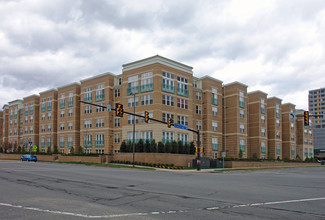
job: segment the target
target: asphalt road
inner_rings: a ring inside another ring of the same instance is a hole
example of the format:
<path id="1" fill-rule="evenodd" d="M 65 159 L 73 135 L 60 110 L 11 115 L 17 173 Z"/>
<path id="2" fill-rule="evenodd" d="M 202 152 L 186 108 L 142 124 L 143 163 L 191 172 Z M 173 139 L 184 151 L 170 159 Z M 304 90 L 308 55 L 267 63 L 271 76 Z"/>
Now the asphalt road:
<path id="1" fill-rule="evenodd" d="M 325 167 L 249 171 L 220 173 L 174 172 L 145 171 L 141 170 L 112 168 L 46 163 L 33 163 L 13 161 L 0 161 L 0 220 L 27 219 L 44 219 L 48 220 L 57 219 L 325 219 Z"/>

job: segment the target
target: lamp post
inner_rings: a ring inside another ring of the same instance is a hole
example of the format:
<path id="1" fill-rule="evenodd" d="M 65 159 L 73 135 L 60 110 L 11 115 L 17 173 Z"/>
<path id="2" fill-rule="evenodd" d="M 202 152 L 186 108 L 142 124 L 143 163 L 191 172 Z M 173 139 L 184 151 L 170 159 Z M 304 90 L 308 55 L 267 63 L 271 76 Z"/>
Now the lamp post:
<path id="1" fill-rule="evenodd" d="M 133 116 L 133 161 L 132 163 L 134 168 L 135 158 L 135 116 L 134 114 Z M 134 96 L 133 97 L 134 113 L 135 114 L 135 93 L 130 93 Z"/>

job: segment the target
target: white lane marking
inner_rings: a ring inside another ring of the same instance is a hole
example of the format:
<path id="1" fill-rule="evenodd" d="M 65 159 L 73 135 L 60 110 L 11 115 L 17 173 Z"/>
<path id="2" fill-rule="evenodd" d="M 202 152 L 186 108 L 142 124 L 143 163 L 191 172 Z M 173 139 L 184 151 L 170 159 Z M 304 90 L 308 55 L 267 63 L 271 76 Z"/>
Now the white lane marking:
<path id="1" fill-rule="evenodd" d="M 230 206 L 222 207 L 213 207 L 205 208 L 208 210 L 215 210 L 223 208 L 237 208 L 241 207 L 258 206 L 272 205 L 277 204 L 294 203 L 301 202 L 312 201 L 325 200 L 325 197 L 321 197 L 323 198 L 318 198 L 302 199 L 294 200 L 278 201 L 272 202 L 256 203 L 246 204 Z"/>
<path id="2" fill-rule="evenodd" d="M 164 214 L 172 214 L 179 213 L 188 212 L 188 210 L 166 211 L 160 211 L 145 213 L 134 213 L 122 214 L 100 215 L 90 215 L 75 213 L 62 211 L 54 210 L 49 210 L 32 207 L 27 207 L 20 205 L 15 205 L 7 203 L 0 203 L 0 206 L 3 206 L 17 208 L 28 210 L 31 210 L 40 212 L 44 212 L 54 214 L 66 215 L 71 216 L 87 218 L 91 219 L 108 218 L 128 217 L 133 216 L 157 215 Z M 293 203 L 311 201 L 325 200 L 325 196 L 321 198 L 300 199 L 296 200 L 276 201 L 272 202 L 256 203 L 237 205 L 231 206 L 217 207 L 213 207 L 205 208 L 205 210 L 212 210 L 216 210 L 226 208 L 237 208 L 242 207 L 261 206 L 278 204 Z M 204 209 L 201 208 L 200 210 L 204 210 Z"/>

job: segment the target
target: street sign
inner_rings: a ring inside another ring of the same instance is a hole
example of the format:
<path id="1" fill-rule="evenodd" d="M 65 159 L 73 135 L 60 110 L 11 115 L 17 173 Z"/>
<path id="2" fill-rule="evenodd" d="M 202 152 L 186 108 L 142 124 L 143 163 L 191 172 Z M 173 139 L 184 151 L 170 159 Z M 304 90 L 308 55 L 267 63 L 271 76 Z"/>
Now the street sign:
<path id="1" fill-rule="evenodd" d="M 188 126 L 187 125 L 177 124 L 179 123 L 174 123 L 174 127 L 176 128 L 183 129 L 187 130 L 188 128 Z"/>
<path id="2" fill-rule="evenodd" d="M 35 144 L 33 147 L 34 152 L 37 152 L 37 146 Z"/>
<path id="3" fill-rule="evenodd" d="M 226 156 L 226 152 L 221 152 L 222 159 L 223 158 L 227 157 Z"/>
<path id="4" fill-rule="evenodd" d="M 289 120 L 295 120 L 295 116 L 296 118 L 295 114 L 296 113 L 289 113 Z"/>
<path id="5" fill-rule="evenodd" d="M 107 111 L 109 111 L 110 113 L 111 109 L 111 105 L 109 104 L 107 104 Z"/>

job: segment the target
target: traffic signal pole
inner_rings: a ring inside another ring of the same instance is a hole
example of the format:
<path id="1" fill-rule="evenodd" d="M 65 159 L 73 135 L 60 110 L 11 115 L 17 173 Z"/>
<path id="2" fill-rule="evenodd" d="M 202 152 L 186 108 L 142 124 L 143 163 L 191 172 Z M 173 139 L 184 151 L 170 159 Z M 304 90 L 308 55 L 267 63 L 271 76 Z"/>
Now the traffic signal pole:
<path id="1" fill-rule="evenodd" d="M 200 171 L 201 167 L 200 149 L 200 131 L 198 130 L 196 130 L 188 128 L 186 130 L 190 131 L 197 134 L 197 149 L 198 149 L 196 157 L 197 161 L 197 171 Z M 145 115 L 141 115 L 130 112 L 128 112 L 123 110 L 123 114 L 124 113 L 135 116 L 146 119 L 146 113 Z M 104 106 L 88 102 L 87 102 L 80 100 L 82 103 L 96 106 L 104 108 L 108 108 L 105 106 Z M 149 120 L 157 122 L 168 125 L 168 122 L 167 122 L 160 120 L 152 118 L 149 118 Z M 111 108 L 111 110 L 116 111 L 116 109 L 115 108 Z M 172 126 L 174 126 L 174 123 L 171 123 Z"/>

